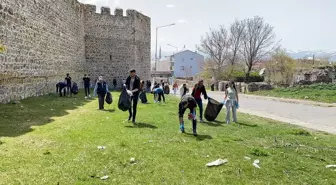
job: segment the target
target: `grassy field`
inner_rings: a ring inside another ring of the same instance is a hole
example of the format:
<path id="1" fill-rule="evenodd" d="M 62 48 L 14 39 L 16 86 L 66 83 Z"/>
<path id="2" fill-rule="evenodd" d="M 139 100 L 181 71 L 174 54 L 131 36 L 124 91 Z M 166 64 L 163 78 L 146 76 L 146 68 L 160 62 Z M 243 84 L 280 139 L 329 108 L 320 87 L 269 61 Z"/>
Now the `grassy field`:
<path id="1" fill-rule="evenodd" d="M 186 124 L 187 134 L 179 134 L 179 125 L 177 115 L 177 99 L 169 96 L 167 104 L 139 104 L 138 123 L 135 127 L 126 121 L 128 113 L 117 110 L 117 99 L 118 93 L 114 93 L 114 103 L 106 106 L 107 111 L 97 111 L 97 100 L 85 100 L 81 98 L 60 98 L 53 95 L 28 99 L 16 104 L 0 105 L 0 184 L 89 184 L 191 184 L 293 184 L 335 184 L 336 170 L 324 167 L 336 162 L 336 136 L 323 133 L 311 132 L 286 124 L 239 113 L 239 120 L 240 126 L 233 124 L 228 125 L 221 123 L 224 119 L 224 110 L 220 115 L 217 122 L 199 124 L 198 129 L 199 137 L 191 136 L 191 123 Z M 220 158 L 227 159 L 228 163 L 217 167 L 209 168 L 204 165 Z M 260 169 L 256 168 L 252 164 L 255 159 L 260 159 Z M 99 150 L 97 146 L 105 146 L 105 150 Z M 105 180 L 100 180 L 104 176 L 110 176 Z"/>
<path id="2" fill-rule="evenodd" d="M 278 88 L 273 90 L 267 91 L 260 91 L 252 93 L 253 94 L 266 96 L 279 97 L 297 99 L 313 100 L 314 101 L 330 103 L 336 103 L 336 84 L 316 84 L 312 85 L 300 86 L 288 88 Z"/>

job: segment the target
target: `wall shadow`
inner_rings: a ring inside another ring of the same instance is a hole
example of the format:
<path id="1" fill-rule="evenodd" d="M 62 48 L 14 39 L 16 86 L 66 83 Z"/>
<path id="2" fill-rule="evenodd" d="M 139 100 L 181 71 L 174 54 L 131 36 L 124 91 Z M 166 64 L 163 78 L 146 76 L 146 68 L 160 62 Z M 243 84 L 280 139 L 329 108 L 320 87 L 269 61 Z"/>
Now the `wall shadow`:
<path id="1" fill-rule="evenodd" d="M 81 106 L 92 101 L 93 99 L 85 100 L 83 91 L 81 91 L 76 95 L 71 96 L 73 97 L 61 97 L 57 94 L 53 93 L 44 96 L 27 98 L 18 102 L 13 102 L 6 104 L 0 104 L 0 137 L 16 137 L 27 133 L 33 131 L 32 126 L 41 126 L 49 123 L 53 121 L 52 117 L 60 117 L 69 114 L 67 111 L 76 109 Z"/>

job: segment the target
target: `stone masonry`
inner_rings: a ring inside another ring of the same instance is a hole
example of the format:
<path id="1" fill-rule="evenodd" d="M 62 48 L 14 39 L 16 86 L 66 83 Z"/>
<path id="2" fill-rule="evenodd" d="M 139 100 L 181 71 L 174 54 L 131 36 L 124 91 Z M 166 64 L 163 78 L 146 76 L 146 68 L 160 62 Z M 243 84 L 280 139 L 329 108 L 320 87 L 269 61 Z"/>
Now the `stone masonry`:
<path id="1" fill-rule="evenodd" d="M 73 0 L 0 0 L 0 103 L 6 103 L 12 100 L 18 100 L 33 96 L 37 96 L 54 92 L 56 83 L 64 80 L 66 73 L 70 73 L 74 81 L 82 86 L 82 78 L 84 74 L 89 74 L 93 84 L 100 74 L 107 80 L 108 84 L 112 85 L 112 79 L 117 78 L 119 86 L 121 81 L 127 77 L 129 68 L 135 68 L 140 78 L 146 80 L 150 78 L 150 18 L 134 10 L 127 10 L 125 17 L 122 9 L 116 9 L 113 16 L 109 8 L 103 7 L 100 14 L 96 12 L 96 7 L 92 5 L 85 5 Z"/>

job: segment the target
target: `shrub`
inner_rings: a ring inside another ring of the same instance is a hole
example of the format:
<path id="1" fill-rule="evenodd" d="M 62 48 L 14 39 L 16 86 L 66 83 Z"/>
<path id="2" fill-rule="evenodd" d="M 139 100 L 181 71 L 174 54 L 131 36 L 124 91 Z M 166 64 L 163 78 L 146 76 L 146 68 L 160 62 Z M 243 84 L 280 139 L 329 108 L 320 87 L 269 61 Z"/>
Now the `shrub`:
<path id="1" fill-rule="evenodd" d="M 245 82 L 246 76 L 247 75 L 243 72 L 241 71 L 237 71 L 232 74 L 233 78 L 234 81 L 239 82 Z M 247 82 L 263 82 L 264 80 L 265 79 L 261 76 L 260 76 L 258 72 L 251 72 L 249 79 L 248 78 Z"/>
<path id="2" fill-rule="evenodd" d="M 265 151 L 259 148 L 253 148 L 251 152 L 252 155 L 259 156 L 268 156 L 268 153 Z"/>

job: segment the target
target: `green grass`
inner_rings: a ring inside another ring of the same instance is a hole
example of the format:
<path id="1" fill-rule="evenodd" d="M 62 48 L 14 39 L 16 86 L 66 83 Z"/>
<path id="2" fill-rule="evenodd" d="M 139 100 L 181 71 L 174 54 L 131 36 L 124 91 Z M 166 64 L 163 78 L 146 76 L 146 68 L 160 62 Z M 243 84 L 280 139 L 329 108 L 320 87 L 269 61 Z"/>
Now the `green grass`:
<path id="1" fill-rule="evenodd" d="M 309 100 L 328 103 L 336 103 L 336 84 L 316 84 L 312 85 L 309 85 L 301 86 L 286 88 L 278 88 L 268 91 L 261 91 L 253 92 L 252 94 L 260 95 L 265 96 L 280 97 L 284 98 L 301 99 Z"/>
<path id="2" fill-rule="evenodd" d="M 108 111 L 97 111 L 97 100 L 87 101 L 81 98 L 60 98 L 52 95 L 24 100 L 17 104 L 0 105 L 0 184 L 105 184 L 211 184 L 335 184 L 336 172 L 331 169 L 325 169 L 326 165 L 336 163 L 336 136 L 323 133 L 311 132 L 286 124 L 244 114 L 239 114 L 240 127 L 236 124 L 227 125 L 220 122 L 224 120 L 224 110 L 220 115 L 217 122 L 198 124 L 199 137 L 191 136 L 191 124 L 187 122 L 186 127 L 188 134 L 182 134 L 178 132 L 177 99 L 170 96 L 167 104 L 139 104 L 138 118 L 139 124 L 135 127 L 130 123 L 124 121 L 128 116 L 128 112 L 122 112 L 117 109 L 117 99 L 118 93 L 114 93 L 114 103 L 105 107 Z M 228 163 L 218 167 L 209 168 L 204 165 L 219 158 L 228 159 Z M 255 168 L 252 164 L 254 159 L 259 159 L 261 169 Z M 99 177 L 109 175 L 109 179 L 102 181 Z M 99 150 L 97 146 L 106 146 L 106 150 Z M 135 158 L 135 164 L 131 163 L 129 158 Z M 152 100 L 152 96 L 148 96 L 148 100 Z M 244 156 L 252 158 L 247 160 Z"/>

